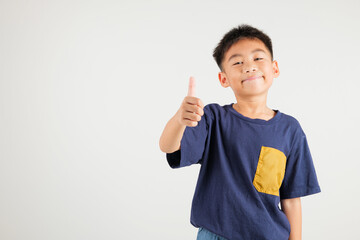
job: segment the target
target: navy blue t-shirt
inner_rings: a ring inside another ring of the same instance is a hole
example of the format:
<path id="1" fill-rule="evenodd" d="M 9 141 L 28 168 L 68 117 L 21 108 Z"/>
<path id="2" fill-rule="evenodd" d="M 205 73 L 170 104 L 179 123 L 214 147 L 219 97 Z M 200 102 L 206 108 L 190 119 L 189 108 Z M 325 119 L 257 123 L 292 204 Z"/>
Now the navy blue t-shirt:
<path id="1" fill-rule="evenodd" d="M 272 119 L 268 120 L 248 118 L 237 112 L 231 104 L 222 106 L 218 104 L 209 104 L 204 107 L 204 114 L 196 127 L 186 127 L 181 143 L 180 150 L 166 154 L 167 160 L 171 168 L 179 168 L 199 163 L 201 166 L 192 203 L 191 216 L 191 224 L 197 227 L 203 227 L 214 233 L 227 239 L 246 240 L 250 239 L 263 240 L 288 240 L 290 233 L 290 224 L 285 214 L 279 207 L 280 199 L 295 198 L 321 192 L 306 137 L 298 121 L 293 117 L 275 110 L 276 114 Z"/>

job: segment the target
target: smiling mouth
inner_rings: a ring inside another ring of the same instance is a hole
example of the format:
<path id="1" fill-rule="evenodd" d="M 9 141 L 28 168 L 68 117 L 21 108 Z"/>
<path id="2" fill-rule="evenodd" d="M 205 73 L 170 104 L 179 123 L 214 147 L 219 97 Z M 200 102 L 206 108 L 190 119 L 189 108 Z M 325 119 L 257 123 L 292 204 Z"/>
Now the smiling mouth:
<path id="1" fill-rule="evenodd" d="M 261 76 L 255 76 L 253 77 L 252 77 L 242 80 L 242 82 L 246 81 L 250 81 L 258 78 L 261 78 Z"/>

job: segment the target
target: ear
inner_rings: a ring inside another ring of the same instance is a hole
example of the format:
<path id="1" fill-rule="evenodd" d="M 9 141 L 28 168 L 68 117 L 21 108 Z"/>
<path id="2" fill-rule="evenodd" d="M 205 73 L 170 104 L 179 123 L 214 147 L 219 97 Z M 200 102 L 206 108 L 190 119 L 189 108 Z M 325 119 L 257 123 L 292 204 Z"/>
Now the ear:
<path id="1" fill-rule="evenodd" d="M 280 74 L 280 73 L 277 61 L 275 59 L 272 64 L 273 66 L 273 70 L 274 78 L 277 78 Z"/>
<path id="2" fill-rule="evenodd" d="M 224 72 L 219 72 L 218 75 L 219 80 L 222 87 L 226 88 L 230 86 L 228 85 L 230 85 L 226 75 Z"/>

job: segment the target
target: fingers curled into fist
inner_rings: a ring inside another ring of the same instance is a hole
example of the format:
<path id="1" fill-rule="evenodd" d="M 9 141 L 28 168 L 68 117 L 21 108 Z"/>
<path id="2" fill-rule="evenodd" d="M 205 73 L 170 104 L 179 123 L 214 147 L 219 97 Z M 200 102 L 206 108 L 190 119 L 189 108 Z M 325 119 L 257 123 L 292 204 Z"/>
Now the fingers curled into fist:
<path id="1" fill-rule="evenodd" d="M 185 125 L 190 127 L 194 127 L 198 125 L 198 123 L 201 119 L 201 118 L 204 114 L 204 105 L 201 99 L 195 97 L 195 79 L 191 76 L 189 82 L 188 94 L 184 99 L 178 113 L 179 113 L 179 120 L 182 125 Z"/>

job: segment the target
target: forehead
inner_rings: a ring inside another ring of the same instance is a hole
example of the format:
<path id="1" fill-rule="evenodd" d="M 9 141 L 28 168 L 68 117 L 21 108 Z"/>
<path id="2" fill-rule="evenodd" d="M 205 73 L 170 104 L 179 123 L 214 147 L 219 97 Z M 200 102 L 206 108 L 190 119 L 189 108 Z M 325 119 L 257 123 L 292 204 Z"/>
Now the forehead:
<path id="1" fill-rule="evenodd" d="M 246 55 L 251 54 L 255 49 L 259 49 L 263 50 L 266 54 L 270 55 L 270 53 L 268 49 L 266 47 L 264 43 L 260 40 L 256 38 L 252 39 L 244 38 L 246 39 L 241 39 L 232 45 L 228 50 L 225 55 L 225 56 L 224 60 L 227 61 L 231 56 L 235 54 Z"/>

